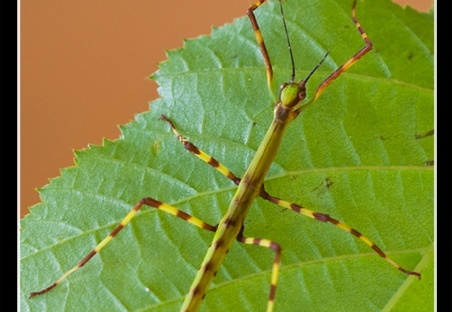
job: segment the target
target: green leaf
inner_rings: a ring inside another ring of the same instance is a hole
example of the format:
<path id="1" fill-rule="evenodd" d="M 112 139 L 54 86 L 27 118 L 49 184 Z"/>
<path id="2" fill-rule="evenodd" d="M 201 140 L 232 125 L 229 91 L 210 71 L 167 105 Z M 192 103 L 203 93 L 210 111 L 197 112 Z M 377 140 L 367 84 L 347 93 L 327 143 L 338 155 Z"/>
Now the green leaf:
<path id="1" fill-rule="evenodd" d="M 151 103 L 151 111 L 136 116 L 136 120 L 122 127 L 123 137 L 76 153 L 76 166 L 62 170 L 61 175 L 39 191 L 42 200 L 22 222 L 20 298 L 21 311 L 178 311 L 213 236 L 179 219 L 152 208 L 144 208 L 112 242 L 81 269 L 48 293 L 29 300 L 28 294 L 48 286 L 77 263 L 119 223 L 135 203 L 147 195 L 217 225 L 237 187 L 219 173 L 186 151 L 159 117 L 163 113 L 173 120 L 181 133 L 240 176 L 246 170 L 272 119 L 273 95 L 268 91 L 262 58 L 247 16 L 215 30 L 209 35 L 186 41 L 183 49 L 168 52 L 169 60 L 160 64 L 160 70 L 153 76 L 159 84 L 160 99 Z M 359 240 L 336 227 L 309 219 L 259 199 L 253 205 L 245 223 L 245 235 L 274 240 L 282 245 L 282 267 L 276 294 L 275 311 L 412 311 L 429 311 L 433 309 L 433 170 L 434 148 L 433 125 L 433 16 L 401 8 L 388 0 L 358 1 L 357 16 L 373 43 L 375 48 L 329 87 L 314 105 L 302 113 L 286 132 L 278 155 L 267 176 L 265 187 L 271 194 L 328 214 L 347 223 L 370 238 L 406 269 L 420 271 L 423 277 L 420 281 L 395 269 Z M 363 42 L 351 19 L 351 1 L 333 0 L 293 0 L 284 2 L 287 22 L 295 56 L 298 80 L 302 78 L 330 51 L 325 62 L 308 83 L 308 98 L 312 96 L 318 84 L 362 47 Z M 261 248 L 237 243 L 231 250 L 206 297 L 201 311 L 262 311 L 266 308 L 273 252 Z M 274 66 L 275 78 L 273 93 L 277 94 L 278 85 L 289 79 L 291 70 L 277 0 L 257 9 L 257 17 Z"/>

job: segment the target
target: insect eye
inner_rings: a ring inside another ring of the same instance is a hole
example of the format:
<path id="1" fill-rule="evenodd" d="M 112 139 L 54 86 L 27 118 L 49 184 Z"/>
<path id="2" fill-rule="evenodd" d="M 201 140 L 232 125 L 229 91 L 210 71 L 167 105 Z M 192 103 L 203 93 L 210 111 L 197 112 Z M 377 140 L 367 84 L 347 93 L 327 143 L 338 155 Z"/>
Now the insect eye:
<path id="1" fill-rule="evenodd" d="M 302 100 L 306 97 L 306 88 L 304 87 L 300 89 L 298 93 L 298 97 L 301 101 Z"/>

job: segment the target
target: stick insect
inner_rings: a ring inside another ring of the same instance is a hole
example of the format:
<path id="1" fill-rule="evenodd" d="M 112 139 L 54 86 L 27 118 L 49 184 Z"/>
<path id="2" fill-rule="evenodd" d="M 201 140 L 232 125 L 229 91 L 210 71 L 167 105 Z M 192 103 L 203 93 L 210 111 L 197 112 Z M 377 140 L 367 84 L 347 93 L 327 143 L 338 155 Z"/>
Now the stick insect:
<path id="1" fill-rule="evenodd" d="M 245 236 L 244 221 L 255 198 L 260 197 L 274 204 L 324 223 L 330 223 L 354 236 L 366 244 L 391 265 L 405 274 L 420 277 L 420 273 L 408 270 L 404 268 L 387 256 L 385 252 L 368 238 L 352 227 L 326 214 L 308 209 L 299 204 L 284 200 L 268 193 L 264 185 L 264 179 L 276 155 L 285 131 L 289 124 L 293 121 L 308 107 L 314 103 L 333 81 L 338 78 L 373 48 L 372 43 L 356 17 L 356 10 L 357 0 L 354 0 L 352 7 L 352 20 L 364 42 L 364 46 L 342 65 L 334 71 L 318 85 L 314 95 L 308 103 L 302 104 L 306 97 L 306 86 L 310 78 L 326 59 L 328 54 L 324 56 L 305 78 L 296 82 L 295 71 L 295 63 L 284 15 L 283 7 L 280 0 L 280 10 L 290 58 L 292 70 L 291 76 L 289 81 L 281 85 L 278 101 L 275 105 L 273 120 L 254 157 L 241 179 L 216 159 L 201 150 L 195 145 L 180 134 L 172 120 L 163 115 L 159 118 L 168 124 L 173 133 L 188 151 L 210 165 L 239 186 L 226 212 L 218 224 L 214 225 L 207 223 L 172 206 L 150 197 L 146 197 L 140 200 L 114 230 L 104 239 L 75 266 L 64 274 L 51 285 L 39 291 L 30 293 L 30 297 L 42 295 L 55 288 L 71 274 L 85 265 L 91 258 L 103 249 L 133 218 L 144 205 L 152 207 L 180 218 L 197 227 L 214 233 L 214 237 L 182 306 L 180 311 L 198 311 L 215 276 L 232 245 L 236 241 L 249 245 L 255 245 L 269 249 L 275 253 L 272 266 L 270 288 L 267 301 L 267 312 L 273 312 L 280 267 L 281 247 L 277 242 L 263 238 Z M 254 13 L 266 0 L 260 0 L 251 6 L 247 12 L 249 18 L 265 64 L 268 85 L 271 87 L 273 80 L 273 67 L 257 20 Z"/>

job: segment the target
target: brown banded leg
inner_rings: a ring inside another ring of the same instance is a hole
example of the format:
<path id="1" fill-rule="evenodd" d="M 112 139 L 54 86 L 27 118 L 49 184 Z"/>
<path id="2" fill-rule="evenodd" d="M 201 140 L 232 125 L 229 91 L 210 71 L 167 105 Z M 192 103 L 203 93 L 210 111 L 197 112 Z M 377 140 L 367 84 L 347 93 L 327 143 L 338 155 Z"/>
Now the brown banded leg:
<path id="1" fill-rule="evenodd" d="M 44 294 L 54 288 L 71 274 L 85 265 L 88 261 L 111 241 L 133 218 L 143 205 L 147 205 L 171 214 L 188 222 L 200 228 L 215 232 L 217 227 L 200 220 L 174 207 L 151 198 L 147 197 L 139 201 L 120 223 L 110 234 L 106 237 L 90 252 L 85 257 L 85 258 L 74 267 L 65 273 L 56 281 L 48 287 L 42 290 L 30 293 L 29 297 L 31 298 L 38 295 Z"/>
<path id="2" fill-rule="evenodd" d="M 317 88 L 315 96 L 313 100 L 309 104 L 313 103 L 328 86 L 344 72 L 348 69 L 354 64 L 363 56 L 367 53 L 372 50 L 373 46 L 371 41 L 368 37 L 366 33 L 356 17 L 356 8 L 357 0 L 354 0 L 352 7 L 352 19 L 361 36 L 365 43 L 364 47 L 356 53 L 348 60 L 331 74 L 322 82 L 320 84 Z M 304 105 L 303 108 L 304 108 L 309 105 Z"/>
<path id="3" fill-rule="evenodd" d="M 275 204 L 284 208 L 289 209 L 295 212 L 309 217 L 322 222 L 330 223 L 343 230 L 353 235 L 362 241 L 374 250 L 377 254 L 388 262 L 393 266 L 406 274 L 416 276 L 420 279 L 421 274 L 417 272 L 407 270 L 402 267 L 384 253 L 380 247 L 379 247 L 368 238 L 362 234 L 358 231 L 346 224 L 325 214 L 313 211 L 305 208 L 298 204 L 283 200 L 280 198 L 272 196 L 262 189 L 260 195 L 263 198 Z"/>
<path id="4" fill-rule="evenodd" d="M 241 179 L 239 178 L 217 160 L 198 148 L 194 144 L 190 142 L 178 132 L 175 126 L 172 121 L 165 116 L 161 114 L 160 119 L 168 123 L 179 141 L 184 145 L 185 149 L 213 167 L 226 177 L 233 181 L 237 185 L 239 184 Z"/>
<path id="5" fill-rule="evenodd" d="M 271 283 L 269 295 L 266 312 L 271 312 L 273 311 L 275 295 L 280 265 L 281 248 L 279 244 L 273 241 L 266 239 L 257 238 L 251 237 L 244 237 L 242 233 L 243 229 L 242 230 L 237 238 L 238 241 L 245 244 L 255 245 L 271 249 L 275 252 L 275 256 L 273 262 L 271 279 Z"/>
<path id="6" fill-rule="evenodd" d="M 261 32 L 253 11 L 255 10 L 267 0 L 260 0 L 256 2 L 249 8 L 248 7 L 247 14 L 251 22 L 252 27 L 254 31 L 255 36 L 260 48 L 264 61 L 266 69 L 268 86 L 271 87 L 272 80 L 273 76 L 272 66 L 269 55 L 266 48 Z"/>

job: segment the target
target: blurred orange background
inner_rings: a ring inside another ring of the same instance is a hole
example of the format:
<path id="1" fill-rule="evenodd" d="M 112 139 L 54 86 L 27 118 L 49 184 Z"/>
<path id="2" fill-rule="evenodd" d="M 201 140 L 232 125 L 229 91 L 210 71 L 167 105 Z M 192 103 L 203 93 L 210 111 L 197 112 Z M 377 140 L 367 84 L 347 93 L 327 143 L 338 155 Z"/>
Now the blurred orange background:
<path id="1" fill-rule="evenodd" d="M 233 18 L 243 16 L 252 0 L 211 1 L 207 0 L 177 1 L 157 0 L 137 0 L 130 2 L 99 0 L 95 1 L 87 0 L 70 1 L 52 0 L 43 1 L 23 0 L 20 4 L 20 211 L 20 218 L 28 212 L 28 207 L 40 202 L 36 188 L 48 184 L 48 178 L 59 176 L 59 169 L 73 165 L 73 150 L 85 148 L 89 144 L 101 144 L 103 138 L 116 139 L 120 133 L 117 125 L 125 124 L 134 119 L 135 114 L 148 110 L 148 102 L 158 97 L 155 83 L 146 78 L 157 69 L 157 63 L 165 59 L 165 51 L 183 46 L 183 39 L 210 33 L 212 27 L 232 22 Z M 427 12 L 433 7 L 433 0 L 395 0 L 402 5 L 409 5 L 420 11 Z"/>

